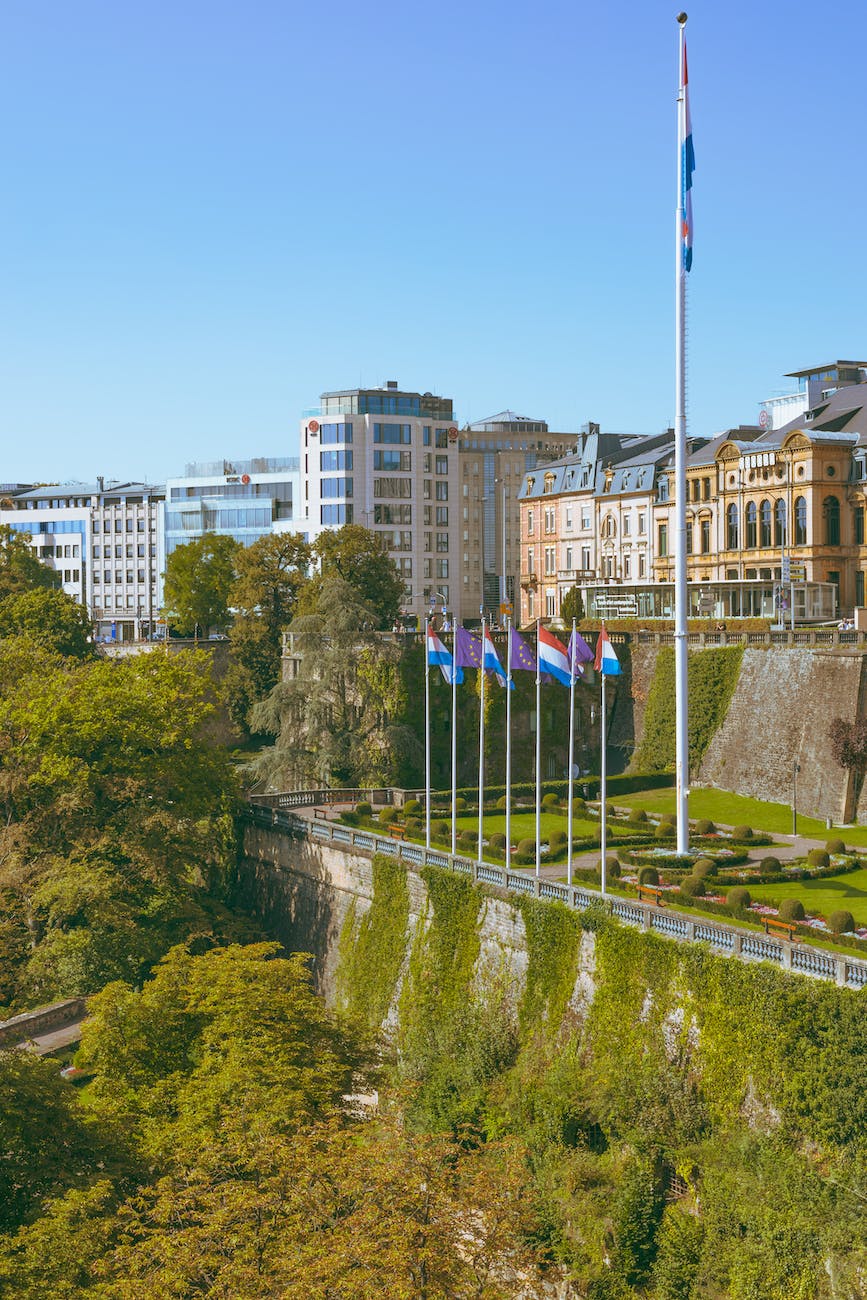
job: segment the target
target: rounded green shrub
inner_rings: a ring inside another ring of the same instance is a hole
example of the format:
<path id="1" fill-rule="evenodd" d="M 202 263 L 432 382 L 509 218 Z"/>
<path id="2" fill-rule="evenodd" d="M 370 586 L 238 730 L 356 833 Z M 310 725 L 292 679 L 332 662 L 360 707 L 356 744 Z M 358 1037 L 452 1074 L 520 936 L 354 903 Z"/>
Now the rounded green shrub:
<path id="1" fill-rule="evenodd" d="M 827 868 L 830 864 L 830 859 L 829 854 L 826 850 L 818 849 L 811 849 L 807 855 L 807 862 L 811 867 L 822 868 Z"/>
<path id="2" fill-rule="evenodd" d="M 416 817 L 422 812 L 423 806 L 420 800 L 414 799 L 409 799 L 403 806 L 403 812 L 406 817 Z"/>
<path id="3" fill-rule="evenodd" d="M 516 852 L 524 856 L 530 856 L 535 858 L 536 847 L 536 843 L 535 839 L 529 838 L 524 838 L 518 842 Z"/>
<path id="4" fill-rule="evenodd" d="M 579 814 L 584 812 L 586 808 L 586 803 L 583 797 L 577 796 L 572 799 L 572 805 L 573 813 L 577 813 Z"/>
<path id="5" fill-rule="evenodd" d="M 559 807 L 559 797 L 553 793 L 546 793 L 542 798 L 542 808 L 555 808 Z"/>
<path id="6" fill-rule="evenodd" d="M 751 896 L 749 891 L 746 887 L 740 886 L 735 886 L 728 890 L 726 902 L 731 912 L 735 914 L 748 909 L 751 904 Z"/>
<path id="7" fill-rule="evenodd" d="M 830 854 L 846 854 L 846 846 L 844 842 L 838 838 L 834 839 L 829 839 L 826 843 L 826 851 Z"/>
<path id="8" fill-rule="evenodd" d="M 566 846 L 567 840 L 566 832 L 561 830 L 556 830 L 550 834 L 548 840 L 550 853 L 558 853 Z"/>
<path id="9" fill-rule="evenodd" d="M 657 839 L 669 839 L 675 835 L 676 831 L 676 827 L 671 822 L 661 821 L 655 829 L 654 834 Z"/>
<path id="10" fill-rule="evenodd" d="M 356 806 L 355 811 L 359 817 L 370 817 L 372 813 L 372 804 L 368 801 L 360 801 Z"/>
<path id="11" fill-rule="evenodd" d="M 716 873 L 717 868 L 717 864 L 712 858 L 703 857 L 696 859 L 693 865 L 692 875 L 700 879 L 703 879 Z"/>
<path id="12" fill-rule="evenodd" d="M 445 840 L 450 840 L 451 832 L 450 823 L 442 819 L 434 819 L 431 823 L 431 832 L 432 838 L 442 841 Z"/>
<path id="13" fill-rule="evenodd" d="M 505 810 L 507 807 L 507 803 L 508 803 L 506 795 L 501 795 L 497 800 L 496 805 L 498 809 Z"/>
<path id="14" fill-rule="evenodd" d="M 505 834 L 498 832 L 494 832 L 488 839 L 488 846 L 491 850 L 500 853 L 504 853 L 506 842 Z"/>
<path id="15" fill-rule="evenodd" d="M 407 817 L 405 823 L 405 828 L 408 834 L 417 835 L 423 831 L 424 827 L 424 823 L 421 818 L 413 817 Z"/>
<path id="16" fill-rule="evenodd" d="M 383 825 L 388 825 L 399 821 L 399 815 L 397 810 L 389 806 L 385 806 L 378 812 L 378 820 Z"/>
<path id="17" fill-rule="evenodd" d="M 706 893 L 705 883 L 703 879 L 695 875 L 691 875 L 686 877 L 680 884 L 679 889 L 681 894 L 688 898 L 702 897 Z"/>
<path id="18" fill-rule="evenodd" d="M 855 929 L 854 919 L 851 913 L 844 909 L 838 909 L 831 913 L 827 920 L 829 929 L 835 934 L 842 934 L 851 932 Z"/>
<path id="19" fill-rule="evenodd" d="M 476 846 L 478 841 L 477 832 L 467 829 L 458 831 L 457 840 L 461 845 L 468 846 Z"/>
<path id="20" fill-rule="evenodd" d="M 715 823 L 709 819 L 699 819 L 695 824 L 695 833 L 700 836 L 712 834 L 716 831 Z"/>
<path id="21" fill-rule="evenodd" d="M 455 812 L 460 813 L 467 811 L 467 800 L 459 795 L 455 800 Z"/>
<path id="22" fill-rule="evenodd" d="M 778 872 L 782 869 L 779 859 L 771 855 L 761 858 L 760 865 L 760 872 L 763 874 L 769 874 Z"/>
<path id="23" fill-rule="evenodd" d="M 659 874 L 656 868 L 651 866 L 643 866 L 639 872 L 639 884 L 655 886 L 659 884 Z"/>
<path id="24" fill-rule="evenodd" d="M 796 898 L 785 898 L 780 904 L 778 910 L 778 914 L 781 920 L 790 921 L 802 921 L 805 917 L 805 910 L 802 902 Z"/>
<path id="25" fill-rule="evenodd" d="M 606 877 L 609 879 L 619 879 L 621 874 L 621 867 L 618 858 L 606 856 Z M 601 878 L 602 860 L 600 859 L 596 866 Z"/>
<path id="26" fill-rule="evenodd" d="M 648 819 L 646 811 L 643 809 L 637 808 L 632 810 L 631 808 L 628 819 L 629 823 L 633 825 L 641 825 L 647 823 Z"/>
<path id="27" fill-rule="evenodd" d="M 747 841 L 753 838 L 753 831 L 751 827 L 746 825 L 740 825 L 733 828 L 732 838 L 737 841 Z"/>
<path id="28" fill-rule="evenodd" d="M 677 821 L 675 813 L 668 812 L 661 815 L 660 821 L 664 824 L 669 824 L 674 827 L 676 827 Z"/>

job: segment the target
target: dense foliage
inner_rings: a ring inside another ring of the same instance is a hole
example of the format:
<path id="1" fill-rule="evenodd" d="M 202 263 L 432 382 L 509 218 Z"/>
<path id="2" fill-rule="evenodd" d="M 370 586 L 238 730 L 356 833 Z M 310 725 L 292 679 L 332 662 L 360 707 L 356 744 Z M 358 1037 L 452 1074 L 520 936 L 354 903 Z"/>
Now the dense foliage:
<path id="1" fill-rule="evenodd" d="M 708 649 L 690 653 L 688 657 L 688 696 L 689 769 L 693 773 L 697 772 L 709 744 L 725 717 L 739 675 L 743 649 L 739 646 Z M 634 767 L 641 772 L 673 771 L 675 759 L 675 675 L 674 652 L 671 647 L 662 647 L 659 652 L 646 706 L 642 738 L 635 755 Z"/>

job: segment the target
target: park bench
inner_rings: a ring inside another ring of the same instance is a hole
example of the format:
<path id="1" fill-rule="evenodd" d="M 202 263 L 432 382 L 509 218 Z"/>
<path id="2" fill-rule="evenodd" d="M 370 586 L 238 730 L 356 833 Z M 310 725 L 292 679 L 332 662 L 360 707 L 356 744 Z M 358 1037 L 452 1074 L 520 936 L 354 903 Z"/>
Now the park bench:
<path id="1" fill-rule="evenodd" d="M 639 884 L 637 888 L 639 900 L 643 902 L 649 902 L 660 907 L 665 907 L 663 892 L 658 886 L 643 885 Z"/>
<path id="2" fill-rule="evenodd" d="M 790 941 L 797 941 L 797 923 L 770 917 L 762 917 L 764 929 L 766 934 L 782 934 Z"/>
<path id="3" fill-rule="evenodd" d="M 314 818 L 318 820 L 328 820 L 328 814 L 326 809 L 316 807 L 314 810 Z"/>
<path id="4" fill-rule="evenodd" d="M 388 832 L 391 837 L 398 840 L 405 840 L 406 836 L 405 830 L 402 826 L 395 824 L 388 825 Z"/>

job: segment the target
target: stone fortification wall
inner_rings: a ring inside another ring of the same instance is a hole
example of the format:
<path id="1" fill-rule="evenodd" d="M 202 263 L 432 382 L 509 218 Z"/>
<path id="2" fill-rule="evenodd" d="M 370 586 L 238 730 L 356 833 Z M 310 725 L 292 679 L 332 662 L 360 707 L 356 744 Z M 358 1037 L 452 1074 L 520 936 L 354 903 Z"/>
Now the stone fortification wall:
<path id="1" fill-rule="evenodd" d="M 813 816 L 848 822 L 854 814 L 847 775 L 833 759 L 828 733 L 831 720 L 838 716 L 854 720 L 862 704 L 865 655 L 857 652 L 812 650 L 805 648 L 746 649 L 739 678 L 725 721 L 711 741 L 698 775 L 698 781 L 764 800 L 787 802 L 791 800 L 793 761 L 798 761 L 797 800 L 799 811 Z"/>

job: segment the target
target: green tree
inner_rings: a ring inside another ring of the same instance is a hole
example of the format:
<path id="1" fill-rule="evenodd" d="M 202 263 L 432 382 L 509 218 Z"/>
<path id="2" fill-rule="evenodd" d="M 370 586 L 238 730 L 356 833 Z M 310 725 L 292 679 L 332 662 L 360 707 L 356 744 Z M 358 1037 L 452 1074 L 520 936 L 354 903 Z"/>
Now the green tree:
<path id="1" fill-rule="evenodd" d="M 277 736 L 274 748 L 262 755 L 255 768 L 260 776 L 272 783 L 299 782 L 366 784 L 380 782 L 420 748 L 416 735 L 402 722 L 407 700 L 399 669 L 401 648 L 385 644 L 375 634 L 378 614 L 350 583 L 332 576 L 321 584 L 314 611 L 295 618 L 290 627 L 300 657 L 298 678 L 280 683 L 253 711 L 251 721 L 256 730 Z"/>
<path id="2" fill-rule="evenodd" d="M 351 524 L 319 534 L 313 548 L 320 565 L 320 573 L 312 577 L 301 593 L 298 613 L 309 614 L 315 612 L 323 584 L 336 576 L 349 584 L 374 611 L 376 628 L 380 630 L 390 628 L 399 612 L 404 598 L 404 584 L 391 558 L 383 549 L 378 535 L 360 525 Z"/>
<path id="3" fill-rule="evenodd" d="M 561 602 L 560 614 L 564 623 L 570 624 L 574 618 L 579 623 L 584 617 L 584 605 L 579 587 L 573 587 L 565 595 Z"/>
<path id="4" fill-rule="evenodd" d="M 92 656 L 92 625 L 87 610 L 62 590 L 45 587 L 37 587 L 30 590 L 9 596 L 0 602 L 0 638 L 24 634 L 29 635 L 36 644 L 65 656 L 81 659 Z"/>
<path id="5" fill-rule="evenodd" d="M 2 524 L 0 528 L 0 602 L 12 595 L 18 595 L 36 587 L 49 588 L 58 586 L 58 575 L 42 563 L 36 556 L 30 544 L 30 535 L 13 529 L 10 525 Z"/>
<path id="6" fill-rule="evenodd" d="M 167 557 L 164 584 L 164 614 L 179 632 L 198 636 L 200 632 L 205 636 L 211 628 L 225 629 L 229 622 L 230 594 L 235 575 L 235 564 L 240 545 L 232 536 L 208 533 L 176 549 Z"/>
<path id="7" fill-rule="evenodd" d="M 239 551 L 236 558 L 237 577 L 231 591 L 231 603 L 237 612 L 233 626 L 229 668 L 224 684 L 230 715 L 237 724 L 247 726 L 251 707 L 267 695 L 279 680 L 283 632 L 293 617 L 299 590 L 307 580 L 312 557 L 312 548 L 297 534 L 273 534 L 259 539 L 250 547 Z"/>

